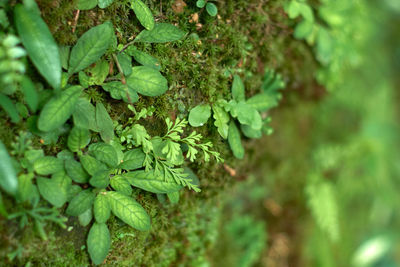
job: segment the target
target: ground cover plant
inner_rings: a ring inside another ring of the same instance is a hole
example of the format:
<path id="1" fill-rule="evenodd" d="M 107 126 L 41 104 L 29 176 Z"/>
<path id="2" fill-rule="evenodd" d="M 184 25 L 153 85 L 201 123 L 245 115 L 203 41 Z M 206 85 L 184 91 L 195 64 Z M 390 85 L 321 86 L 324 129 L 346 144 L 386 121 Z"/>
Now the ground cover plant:
<path id="1" fill-rule="evenodd" d="M 7 265 L 31 265 L 188 266 L 337 266 L 375 266 L 395 263 L 396 237 L 390 237 L 398 223 L 396 180 L 398 154 L 391 149 L 396 146 L 396 111 L 388 57 L 383 51 L 395 51 L 396 44 L 388 45 L 383 41 L 368 45 L 380 27 L 390 24 L 397 11 L 394 4 L 356 1 L 314 1 L 292 0 L 272 1 L 92 0 L 88 1 L 10 0 L 0 2 L 0 260 Z M 366 57 L 367 51 L 381 51 L 373 57 Z M 365 205 L 366 191 L 375 191 Z M 373 65 L 379 65 L 381 71 L 369 72 Z M 367 254 L 375 246 L 379 246 L 379 253 Z M 358 212 L 353 215 L 351 206 L 358 204 Z M 365 89 L 374 84 L 374 94 Z M 342 218 L 351 218 L 352 222 L 342 223 Z M 369 21 L 369 15 L 381 23 Z M 354 23 L 346 23 L 349 15 Z"/>

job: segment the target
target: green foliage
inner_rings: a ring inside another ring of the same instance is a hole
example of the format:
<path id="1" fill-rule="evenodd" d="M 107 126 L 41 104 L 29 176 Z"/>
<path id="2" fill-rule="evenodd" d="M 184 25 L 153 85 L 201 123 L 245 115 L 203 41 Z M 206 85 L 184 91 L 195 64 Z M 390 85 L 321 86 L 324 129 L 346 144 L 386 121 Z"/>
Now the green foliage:
<path id="1" fill-rule="evenodd" d="M 106 224 L 102 223 L 94 223 L 91 228 L 88 235 L 87 241 L 88 251 L 93 262 L 95 265 L 101 264 L 106 257 L 110 248 L 111 244 L 111 240 L 110 233 Z"/>
<path id="2" fill-rule="evenodd" d="M 139 93 L 146 96 L 159 96 L 165 93 L 168 89 L 168 84 L 166 79 L 156 70 L 152 68 L 144 66 L 132 67 L 132 74 L 128 77 L 127 82 L 128 86 L 129 86 Z"/>
<path id="3" fill-rule="evenodd" d="M 136 42 L 155 43 L 161 43 L 177 41 L 182 39 L 182 38 L 187 34 L 175 26 L 170 24 L 164 23 L 157 23 L 152 30 L 144 30 L 138 34 L 135 39 Z"/>
<path id="4" fill-rule="evenodd" d="M 50 31 L 45 23 L 38 14 L 22 5 L 17 5 L 14 10 L 15 21 L 17 30 L 23 44 L 30 58 L 38 70 L 52 87 L 57 90 L 61 88 L 61 65 L 58 47 L 54 40 Z"/>
<path id="5" fill-rule="evenodd" d="M 141 24 L 148 30 L 150 31 L 154 28 L 155 22 L 154 23 L 154 18 L 150 9 L 140 0 L 132 0 L 131 2 L 131 6 Z"/>
<path id="6" fill-rule="evenodd" d="M 217 15 L 218 11 L 218 9 L 216 5 L 210 1 L 203 0 L 200 0 L 196 1 L 196 6 L 199 8 L 203 8 L 205 7 L 208 14 L 213 17 Z"/>
<path id="7" fill-rule="evenodd" d="M 11 159 L 3 143 L 0 140 L 0 186 L 3 190 L 12 195 L 15 195 L 17 191 L 18 185 L 18 181 L 14 170 L 12 166 Z"/>

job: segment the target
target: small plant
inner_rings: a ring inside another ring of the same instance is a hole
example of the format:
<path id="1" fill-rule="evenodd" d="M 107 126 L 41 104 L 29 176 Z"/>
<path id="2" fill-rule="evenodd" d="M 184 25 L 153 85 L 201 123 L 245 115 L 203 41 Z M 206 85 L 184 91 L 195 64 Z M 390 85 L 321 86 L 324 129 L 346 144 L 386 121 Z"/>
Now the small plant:
<path id="1" fill-rule="evenodd" d="M 195 107 L 189 112 L 189 123 L 194 127 L 198 127 L 204 125 L 208 120 L 211 115 L 211 109 L 213 113 L 214 124 L 222 138 L 227 139 L 235 157 L 241 159 L 244 155 L 244 150 L 242 145 L 240 132 L 237 126 L 237 122 L 239 122 L 241 130 L 246 137 L 251 138 L 260 138 L 262 133 L 271 134 L 272 130 L 269 125 L 270 118 L 266 116 L 263 118 L 262 113 L 266 112 L 277 105 L 281 97 L 280 89 L 284 88 L 284 83 L 279 75 L 275 75 L 274 71 L 266 69 L 264 79 L 262 86 L 262 92 L 246 100 L 245 95 L 245 88 L 240 76 L 234 75 L 232 86 L 232 100 L 228 101 L 221 99 L 212 104 L 202 104 Z"/>
<path id="2" fill-rule="evenodd" d="M 202 8 L 206 7 L 205 8 L 207 12 L 210 16 L 214 17 L 216 16 L 218 12 L 218 8 L 217 7 L 213 2 L 213 0 L 208 0 L 210 1 L 204 0 L 197 0 L 196 5 L 197 7 L 202 9 Z"/>

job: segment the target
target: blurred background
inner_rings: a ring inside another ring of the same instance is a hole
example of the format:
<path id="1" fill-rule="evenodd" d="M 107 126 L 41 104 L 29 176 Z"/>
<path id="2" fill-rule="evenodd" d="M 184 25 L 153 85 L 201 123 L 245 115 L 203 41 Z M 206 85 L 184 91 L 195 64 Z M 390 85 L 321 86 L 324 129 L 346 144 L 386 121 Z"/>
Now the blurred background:
<path id="1" fill-rule="evenodd" d="M 284 105 L 273 114 L 275 134 L 253 144 L 253 149 L 265 145 L 264 160 L 258 163 L 261 167 L 236 186 L 235 192 L 227 203 L 220 228 L 221 236 L 213 253 L 214 266 L 400 266 L 400 133 L 399 129 L 400 63 L 400 0 L 336 1 L 310 1 L 318 4 L 318 22 L 329 37 L 297 36 L 306 40 L 312 46 L 321 66 L 317 75 L 318 82 L 327 90 L 318 101 L 305 101 L 301 104 L 290 105 L 297 101 L 295 93 L 288 91 L 284 93 Z"/>

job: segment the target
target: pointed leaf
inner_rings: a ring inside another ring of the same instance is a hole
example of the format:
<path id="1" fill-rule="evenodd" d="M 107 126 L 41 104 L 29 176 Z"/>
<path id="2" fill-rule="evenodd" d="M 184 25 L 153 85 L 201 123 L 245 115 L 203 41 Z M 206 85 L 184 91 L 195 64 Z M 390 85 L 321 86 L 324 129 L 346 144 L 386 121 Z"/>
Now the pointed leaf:
<path id="1" fill-rule="evenodd" d="M 245 101 L 245 90 L 244 85 L 239 75 L 234 75 L 234 79 L 232 85 L 232 96 L 234 100 L 238 102 L 243 101 Z"/>
<path id="2" fill-rule="evenodd" d="M 50 156 L 46 156 L 36 160 L 34 163 L 34 171 L 37 173 L 41 175 L 47 175 L 56 173 L 64 170 L 64 165 L 62 160 L 58 158 Z"/>
<path id="3" fill-rule="evenodd" d="M 83 89 L 79 86 L 73 86 L 61 92 L 60 95 L 54 97 L 50 99 L 50 101 L 46 103 L 40 114 L 38 122 L 38 127 L 41 131 L 48 132 L 56 129 L 65 123 L 69 118 L 73 112 L 76 104 Z"/>
<path id="4" fill-rule="evenodd" d="M 137 67 L 133 67 L 131 75 L 127 79 L 127 84 L 136 91 L 141 94 L 147 96 L 159 96 L 165 93 L 168 89 L 168 83 L 165 77 L 162 76 L 160 72 L 152 68 L 144 66 L 139 66 Z"/>
<path id="5" fill-rule="evenodd" d="M 101 103 L 97 103 L 96 108 L 96 121 L 98 129 L 99 129 L 100 135 L 103 141 L 109 143 L 114 137 L 114 129 L 113 122 L 103 104 Z"/>
<path id="6" fill-rule="evenodd" d="M 181 39 L 187 34 L 175 26 L 171 24 L 165 23 L 157 23 L 152 30 L 143 30 L 135 39 L 136 42 L 160 43 L 162 43 L 176 41 Z"/>
<path id="7" fill-rule="evenodd" d="M 90 141 L 90 134 L 89 130 L 83 128 L 75 127 L 70 131 L 70 132 L 67 143 L 69 149 L 73 152 L 77 152 L 79 151 L 88 145 Z"/>
<path id="8" fill-rule="evenodd" d="M 13 123 L 17 123 L 21 120 L 20 119 L 17 108 L 16 107 L 9 97 L 5 95 L 0 93 L 0 105 L 6 112 L 11 118 L 11 120 Z"/>
<path id="9" fill-rule="evenodd" d="M 21 81 L 21 91 L 23 92 L 25 101 L 28 105 L 30 109 L 33 113 L 35 113 L 37 109 L 39 100 L 39 97 L 34 84 L 33 83 L 27 76 L 23 76 L 22 80 Z"/>
<path id="10" fill-rule="evenodd" d="M 96 220 L 97 223 L 104 223 L 109 219 L 111 212 L 111 208 L 106 195 L 106 192 L 100 192 L 96 197 L 93 208 L 94 210 L 94 216 Z"/>
<path id="11" fill-rule="evenodd" d="M 234 121 L 231 121 L 229 126 L 228 137 L 228 142 L 233 153 L 236 158 L 241 159 L 244 157 L 244 149 L 241 142 L 241 138 L 240 133 Z"/>
<path id="12" fill-rule="evenodd" d="M 95 157 L 95 158 L 111 167 L 116 167 L 118 164 L 118 157 L 117 153 L 115 149 L 112 145 L 104 143 L 94 143 L 89 146 L 89 153 Z"/>
<path id="13" fill-rule="evenodd" d="M 64 174 L 56 175 L 50 179 L 46 178 L 40 178 L 42 177 L 37 178 L 37 183 L 39 191 L 42 197 L 54 206 L 58 208 L 62 207 L 66 203 L 67 199 L 69 186 L 71 182 L 70 178 Z"/>
<path id="14" fill-rule="evenodd" d="M 70 57 L 68 74 L 70 75 L 84 69 L 90 65 L 98 60 L 106 51 L 110 46 L 113 39 L 113 28 L 111 24 L 106 22 L 106 23 L 97 26 L 92 28 L 83 34 L 79 39 L 76 45 L 72 49 Z"/>
<path id="15" fill-rule="evenodd" d="M 175 191 L 175 192 L 168 193 L 167 195 L 169 200 L 170 200 L 171 204 L 177 204 L 179 202 L 179 198 L 180 196 L 179 191 Z"/>
<path id="16" fill-rule="evenodd" d="M 58 90 L 61 86 L 61 62 L 58 47 L 49 29 L 46 24 L 40 16 L 40 15 L 33 11 L 28 9 L 22 5 L 17 5 L 14 9 L 15 22 L 18 33 L 25 48 L 31 60 L 40 73 L 54 89 Z"/>
<path id="17" fill-rule="evenodd" d="M 124 222 L 134 228 L 139 230 L 146 231 L 150 229 L 150 218 L 147 213 L 140 204 L 130 197 L 126 196 L 121 193 L 113 191 L 107 192 L 107 197 L 109 198 L 109 202 L 111 206 L 111 209 L 115 216 L 116 216 Z"/>
<path id="18" fill-rule="evenodd" d="M 14 170 L 11 159 L 4 144 L 0 141 L 0 187 L 6 192 L 11 195 L 15 196 L 17 192 L 18 188 L 18 181 L 15 170 Z"/>
<path id="19" fill-rule="evenodd" d="M 69 160 L 65 160 L 65 169 L 69 177 L 71 177 L 74 182 L 79 183 L 87 183 L 89 179 L 90 178 L 88 174 L 83 168 L 80 162 L 77 161 L 73 159 L 67 159 Z"/>
<path id="20" fill-rule="evenodd" d="M 87 242 L 88 251 L 91 259 L 93 263 L 97 265 L 103 263 L 104 259 L 106 258 L 110 248 L 111 242 L 110 232 L 109 231 L 107 225 L 103 223 L 99 224 L 100 223 L 94 223 L 91 228 L 88 235 Z"/>
<path id="21" fill-rule="evenodd" d="M 166 181 L 164 175 L 163 177 L 161 173 L 157 173 L 153 171 L 135 171 L 131 172 L 120 175 L 125 178 L 130 184 L 134 186 L 153 193 L 169 193 L 173 192 L 178 191 L 183 187 L 175 182 Z"/>
<path id="22" fill-rule="evenodd" d="M 80 161 L 84 169 L 91 175 L 93 175 L 98 172 L 103 170 L 103 171 L 108 169 L 105 165 L 95 158 L 89 155 L 84 155 L 80 157 Z"/>
<path id="23" fill-rule="evenodd" d="M 137 148 L 126 152 L 125 151 L 123 161 L 119 166 L 119 168 L 127 170 L 134 170 L 143 167 L 143 164 L 146 156 L 142 149 L 141 148 Z"/>
<path id="24" fill-rule="evenodd" d="M 131 51 L 131 54 L 137 62 L 144 66 L 146 66 L 152 68 L 159 71 L 161 70 L 161 66 L 158 60 L 152 56 L 146 53 L 139 50 L 132 46 L 133 48 L 129 51 Z"/>
<path id="25" fill-rule="evenodd" d="M 95 199 L 95 194 L 88 189 L 82 191 L 71 200 L 66 211 L 67 214 L 71 216 L 77 216 L 83 213 L 90 208 L 91 208 Z"/>
<path id="26" fill-rule="evenodd" d="M 89 129 L 93 131 L 98 132 L 98 128 L 96 122 L 95 111 L 95 107 L 87 100 L 83 98 L 79 98 L 77 102 L 76 103 L 75 108 L 73 114 L 74 125 L 81 128 Z"/>
<path id="27" fill-rule="evenodd" d="M 113 189 L 125 195 L 130 196 L 131 196 L 132 192 L 132 188 L 130 184 L 124 177 L 120 175 L 115 175 L 117 176 L 112 177 L 110 183 Z"/>
<path id="28" fill-rule="evenodd" d="M 142 1 L 138 0 L 131 0 L 131 6 L 135 13 L 135 14 L 140 22 L 147 30 L 151 30 L 153 29 L 155 24 L 153 15 L 152 15 L 151 11 Z"/>
<path id="29" fill-rule="evenodd" d="M 107 187 L 109 185 L 110 179 L 110 175 L 108 170 L 104 170 L 106 171 L 101 171 L 97 172 L 90 178 L 89 183 L 94 187 L 103 189 Z"/>
<path id="30" fill-rule="evenodd" d="M 215 119 L 214 124 L 217 127 L 218 131 L 222 138 L 227 139 L 228 135 L 229 124 L 228 124 L 230 119 L 229 115 L 224 109 L 224 108 L 216 104 L 212 106 L 213 112 L 213 118 Z"/>

